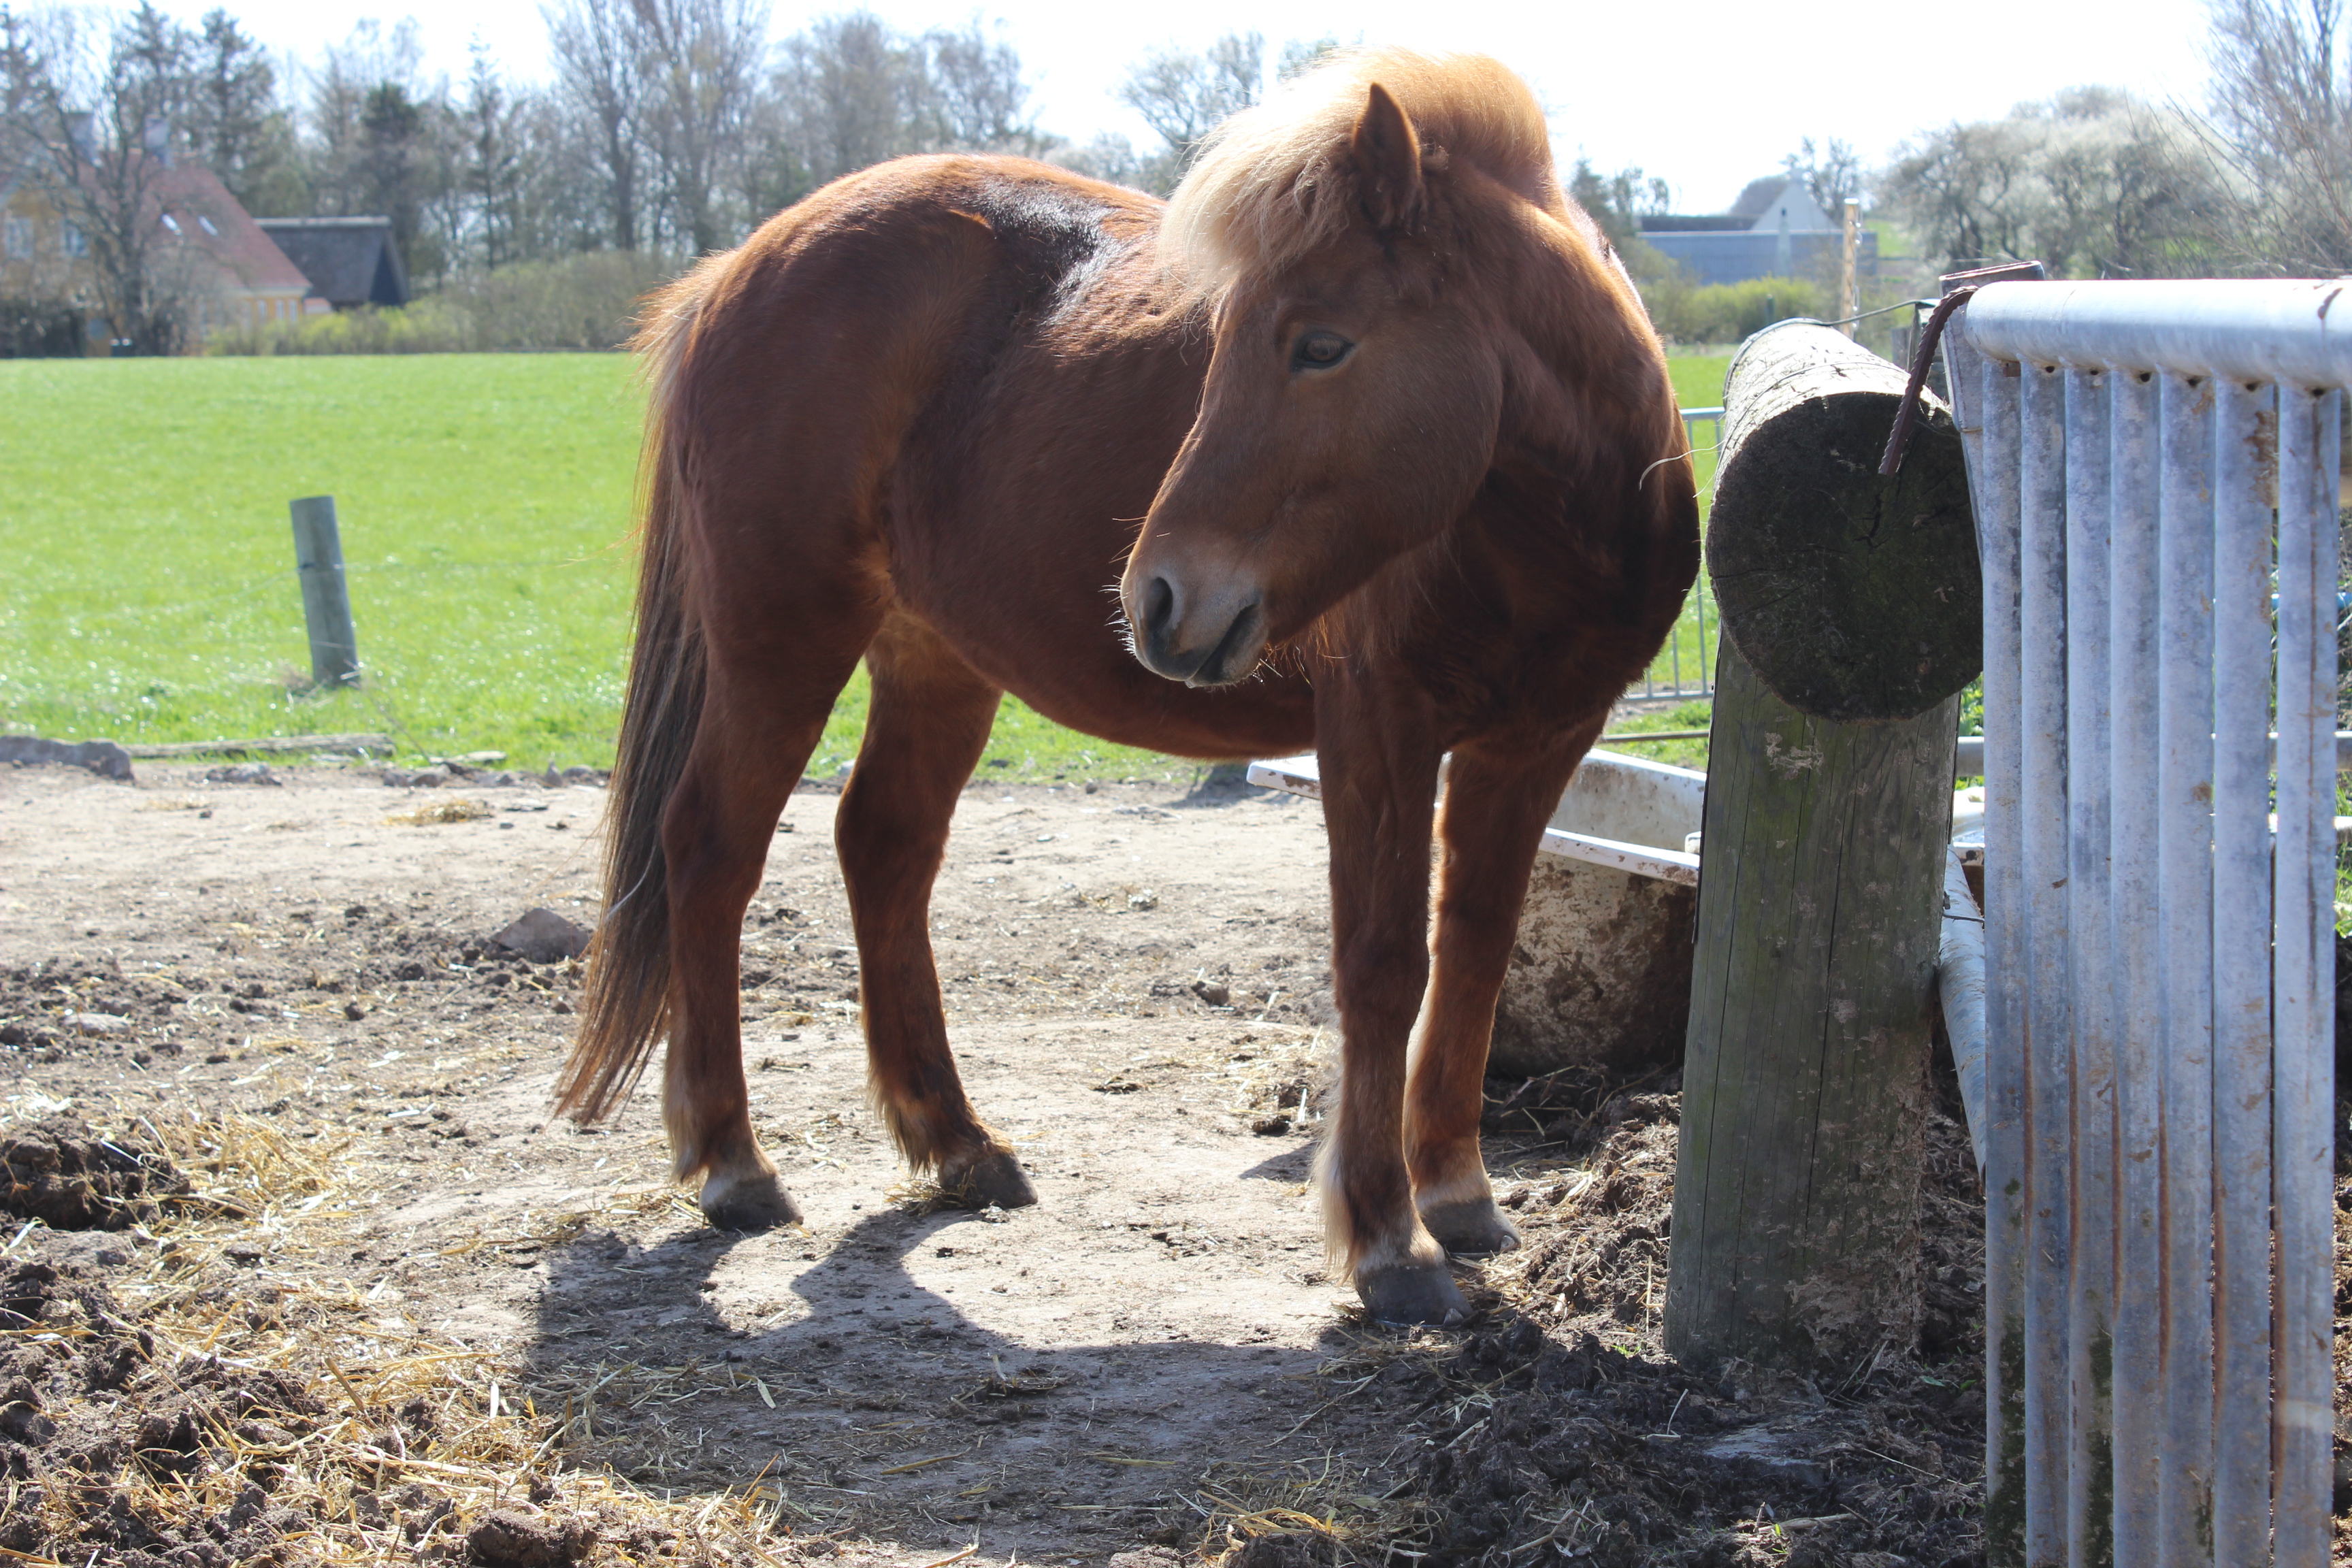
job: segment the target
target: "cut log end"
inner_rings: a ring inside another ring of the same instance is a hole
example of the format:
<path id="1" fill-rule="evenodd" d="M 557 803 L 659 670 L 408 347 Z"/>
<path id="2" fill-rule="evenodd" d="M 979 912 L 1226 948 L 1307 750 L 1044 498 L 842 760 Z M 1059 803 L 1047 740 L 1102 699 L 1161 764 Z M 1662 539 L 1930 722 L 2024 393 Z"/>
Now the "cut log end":
<path id="1" fill-rule="evenodd" d="M 1948 410 L 1933 401 L 1923 407 L 1902 472 L 1884 478 L 1875 469 L 1901 399 L 1905 373 L 1824 327 L 1790 325 L 1753 339 L 1736 363 L 1727 391 L 1727 437 L 1707 538 L 1707 563 L 1724 633 L 1769 690 L 1805 714 L 1844 721 L 1904 720 L 1927 712 L 1973 679 L 1982 665 L 1980 576 L 1961 444 Z"/>

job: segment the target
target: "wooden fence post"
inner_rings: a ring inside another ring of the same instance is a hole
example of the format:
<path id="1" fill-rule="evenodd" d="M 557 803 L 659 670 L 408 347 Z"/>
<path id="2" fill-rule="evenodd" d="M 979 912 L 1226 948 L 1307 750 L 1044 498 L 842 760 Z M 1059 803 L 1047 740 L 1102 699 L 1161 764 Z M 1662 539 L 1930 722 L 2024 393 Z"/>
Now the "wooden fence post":
<path id="1" fill-rule="evenodd" d="M 299 581 L 305 611 L 314 683 L 321 688 L 358 684 L 356 642 L 333 497 L 322 496 L 293 500 L 290 506 Z"/>
<path id="2" fill-rule="evenodd" d="M 1974 537 L 1957 432 L 1940 408 L 1923 416 L 1901 475 L 1882 480 L 1874 471 L 1904 383 L 1898 369 L 1820 325 L 1790 322 L 1750 340 L 1727 378 L 1722 461 L 1706 552 L 1722 616 L 1664 1331 L 1670 1352 L 1700 1366 L 1731 1356 L 1843 1377 L 1916 1341 L 1919 1306 L 1917 1203 L 1958 697 L 1979 663 L 1980 630 Z"/>
<path id="3" fill-rule="evenodd" d="M 1849 198 L 1843 204 L 1843 257 L 1840 310 L 1843 334 L 1851 341 L 1856 340 L 1858 323 L 1853 320 L 1859 312 L 1858 264 L 1858 243 L 1861 221 L 1859 201 Z"/>

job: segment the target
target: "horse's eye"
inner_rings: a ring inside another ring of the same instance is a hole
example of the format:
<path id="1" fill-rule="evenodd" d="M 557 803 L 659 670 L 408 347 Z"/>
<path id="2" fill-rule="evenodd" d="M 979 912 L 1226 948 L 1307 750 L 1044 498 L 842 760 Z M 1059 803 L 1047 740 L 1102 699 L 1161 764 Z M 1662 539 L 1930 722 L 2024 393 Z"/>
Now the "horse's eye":
<path id="1" fill-rule="evenodd" d="M 1291 367 L 1293 371 L 1329 369 L 1342 362 L 1352 351 L 1354 343 L 1336 333 L 1327 331 L 1313 331 L 1299 339 L 1294 349 Z"/>

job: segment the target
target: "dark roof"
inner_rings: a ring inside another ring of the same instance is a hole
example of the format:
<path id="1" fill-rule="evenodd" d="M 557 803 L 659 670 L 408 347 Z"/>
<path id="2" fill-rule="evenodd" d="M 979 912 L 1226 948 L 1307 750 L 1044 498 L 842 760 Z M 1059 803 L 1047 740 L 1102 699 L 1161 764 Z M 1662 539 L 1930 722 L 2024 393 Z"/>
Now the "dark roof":
<path id="1" fill-rule="evenodd" d="M 258 224 L 310 280 L 312 292 L 339 309 L 368 304 L 385 306 L 405 305 L 409 298 L 408 285 L 387 216 L 263 219 Z"/>
<path id="2" fill-rule="evenodd" d="M 1754 226 L 1749 217 L 1728 215 L 1642 215 L 1638 220 L 1643 233 L 1671 232 L 1748 231 Z"/>
<path id="3" fill-rule="evenodd" d="M 1758 178 L 1748 183 L 1729 208 L 1729 215 L 1752 220 L 1761 217 L 1780 196 L 1790 180 L 1790 174 L 1782 174 Z"/>

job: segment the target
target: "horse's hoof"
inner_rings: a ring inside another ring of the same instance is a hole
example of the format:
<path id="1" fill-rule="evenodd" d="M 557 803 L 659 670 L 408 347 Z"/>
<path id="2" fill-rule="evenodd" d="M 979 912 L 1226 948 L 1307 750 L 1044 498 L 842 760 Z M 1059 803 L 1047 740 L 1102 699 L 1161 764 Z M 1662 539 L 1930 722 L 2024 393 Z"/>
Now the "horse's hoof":
<path id="1" fill-rule="evenodd" d="M 1037 1194 L 1011 1151 L 995 1151 L 964 1163 L 952 1163 L 941 1168 L 938 1178 L 940 1187 L 974 1207 L 992 1206 L 1008 1209 L 1037 1204 Z"/>
<path id="2" fill-rule="evenodd" d="M 1452 1257 L 1483 1256 L 1514 1249 L 1521 1244 L 1520 1233 L 1488 1196 L 1437 1205 L 1419 1215 L 1423 1226 Z"/>
<path id="3" fill-rule="evenodd" d="M 709 1223 L 718 1228 L 753 1233 L 803 1223 L 802 1211 L 774 1173 L 762 1173 L 755 1176 L 722 1183 L 716 1176 L 705 1184 L 698 1203 Z"/>
<path id="4" fill-rule="evenodd" d="M 1460 1322 L 1468 1316 L 1468 1305 L 1444 1265 L 1407 1266 L 1379 1268 L 1358 1274 L 1356 1284 L 1363 1305 L 1371 1317 L 1384 1323 L 1444 1325 Z"/>

